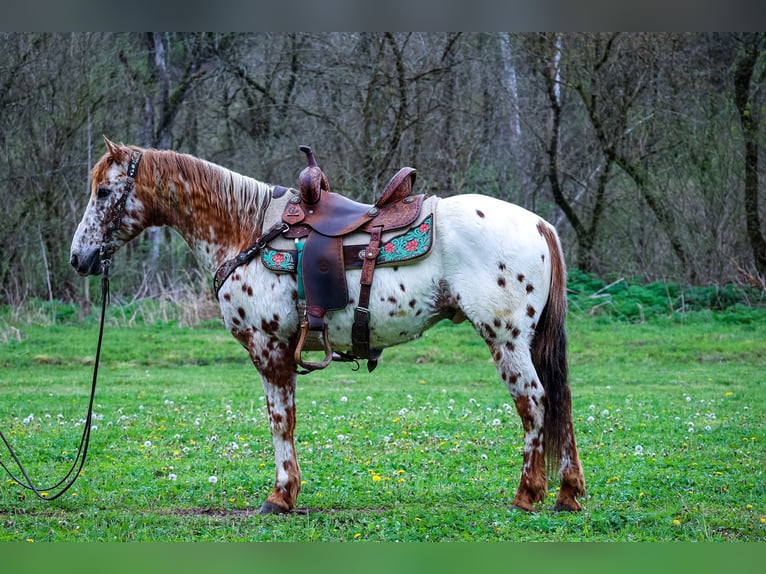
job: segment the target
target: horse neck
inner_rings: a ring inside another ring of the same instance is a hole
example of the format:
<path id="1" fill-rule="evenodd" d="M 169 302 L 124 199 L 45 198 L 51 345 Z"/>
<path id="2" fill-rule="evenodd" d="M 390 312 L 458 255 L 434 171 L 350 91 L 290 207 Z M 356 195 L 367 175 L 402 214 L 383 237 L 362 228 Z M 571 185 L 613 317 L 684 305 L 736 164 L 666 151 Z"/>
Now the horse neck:
<path id="1" fill-rule="evenodd" d="M 136 188 L 142 191 L 142 204 L 150 206 L 146 224 L 159 226 L 166 225 L 176 229 L 209 270 L 214 270 L 222 263 L 253 243 L 261 233 L 266 210 L 271 198 L 271 186 L 214 164 L 192 156 L 169 151 L 147 150 L 142 158 L 142 169 L 146 175 L 138 178 Z"/>

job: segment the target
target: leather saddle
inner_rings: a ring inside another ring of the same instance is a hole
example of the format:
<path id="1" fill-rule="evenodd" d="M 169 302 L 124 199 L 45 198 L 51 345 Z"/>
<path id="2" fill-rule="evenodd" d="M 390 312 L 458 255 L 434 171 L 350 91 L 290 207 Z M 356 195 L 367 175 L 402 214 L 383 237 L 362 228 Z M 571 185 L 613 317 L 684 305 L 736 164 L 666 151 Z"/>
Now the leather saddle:
<path id="1" fill-rule="evenodd" d="M 359 299 L 356 305 L 352 330 L 352 355 L 340 355 L 345 360 L 367 359 L 370 372 L 374 369 L 380 354 L 379 350 L 369 349 L 369 301 L 374 271 L 383 233 L 412 225 L 419 217 L 425 195 L 411 195 L 417 171 L 409 167 L 402 168 L 388 183 L 377 201 L 371 205 L 357 202 L 331 191 L 328 179 L 318 166 L 310 146 L 300 146 L 307 157 L 307 166 L 299 175 L 300 191 L 286 204 L 281 219 L 288 227 L 283 236 L 298 240 L 298 256 L 299 300 L 306 300 L 299 341 L 295 351 L 295 361 L 308 371 L 324 368 L 339 354 L 332 352 L 327 331 L 326 312 L 345 308 L 349 303 L 344 257 L 343 238 L 348 234 L 363 232 L 369 234 L 369 241 L 364 250 Z M 302 353 L 312 333 L 320 337 L 325 356 L 321 362 L 303 361 Z"/>

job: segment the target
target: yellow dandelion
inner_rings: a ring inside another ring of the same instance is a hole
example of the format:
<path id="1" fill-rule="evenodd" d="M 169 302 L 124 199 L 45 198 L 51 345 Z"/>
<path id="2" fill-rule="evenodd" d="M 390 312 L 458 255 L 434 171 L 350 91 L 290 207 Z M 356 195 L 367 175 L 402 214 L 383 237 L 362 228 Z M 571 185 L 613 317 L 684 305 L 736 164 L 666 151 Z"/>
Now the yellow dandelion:
<path id="1" fill-rule="evenodd" d="M 357 539 L 361 537 L 361 533 L 355 533 L 353 537 L 355 539 Z"/>
<path id="2" fill-rule="evenodd" d="M 761 517 L 760 519 L 760 523 L 762 524 L 766 524 L 766 517 Z"/>
<path id="3" fill-rule="evenodd" d="M 382 480 L 381 476 L 377 474 L 375 474 L 372 476 L 372 480 L 375 482 L 378 482 Z"/>
<path id="4" fill-rule="evenodd" d="M 675 526 L 679 526 L 681 524 L 680 520 L 676 519 L 673 520 L 673 525 Z"/>
<path id="5" fill-rule="evenodd" d="M 746 507 L 747 510 L 752 510 L 753 506 L 752 504 L 747 504 Z"/>

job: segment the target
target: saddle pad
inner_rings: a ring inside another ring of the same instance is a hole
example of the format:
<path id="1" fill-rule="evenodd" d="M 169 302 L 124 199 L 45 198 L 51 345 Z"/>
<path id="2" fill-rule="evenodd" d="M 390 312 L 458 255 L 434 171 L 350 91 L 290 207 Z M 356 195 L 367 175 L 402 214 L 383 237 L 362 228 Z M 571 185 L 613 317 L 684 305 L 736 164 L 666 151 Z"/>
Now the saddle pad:
<path id="1" fill-rule="evenodd" d="M 400 234 L 381 241 L 380 252 L 376 260 L 376 265 L 394 265 L 413 261 L 428 254 L 433 244 L 434 230 L 434 216 L 433 212 L 415 226 Z M 267 245 L 261 252 L 261 260 L 265 267 L 275 272 L 286 273 L 295 273 L 297 269 L 297 250 L 292 249 L 276 249 Z M 361 268 L 363 260 L 363 253 L 367 245 L 354 243 L 347 245 L 343 245 L 345 268 Z"/>

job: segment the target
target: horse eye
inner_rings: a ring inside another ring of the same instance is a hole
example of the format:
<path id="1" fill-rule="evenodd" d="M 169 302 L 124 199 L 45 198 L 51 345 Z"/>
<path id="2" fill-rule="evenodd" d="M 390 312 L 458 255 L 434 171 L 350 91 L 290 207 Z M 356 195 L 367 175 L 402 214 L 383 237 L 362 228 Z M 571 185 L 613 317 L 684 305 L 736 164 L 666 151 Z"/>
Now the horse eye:
<path id="1" fill-rule="evenodd" d="M 97 190 L 96 194 L 98 199 L 105 199 L 111 192 L 111 190 L 107 187 L 105 187 L 101 186 L 103 187 L 98 187 Z"/>

